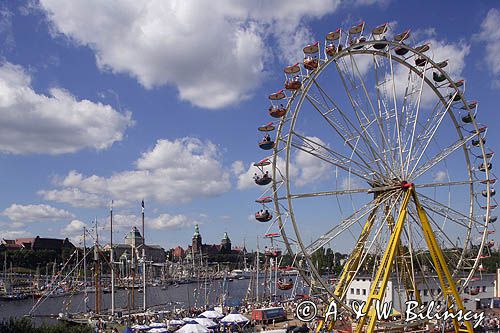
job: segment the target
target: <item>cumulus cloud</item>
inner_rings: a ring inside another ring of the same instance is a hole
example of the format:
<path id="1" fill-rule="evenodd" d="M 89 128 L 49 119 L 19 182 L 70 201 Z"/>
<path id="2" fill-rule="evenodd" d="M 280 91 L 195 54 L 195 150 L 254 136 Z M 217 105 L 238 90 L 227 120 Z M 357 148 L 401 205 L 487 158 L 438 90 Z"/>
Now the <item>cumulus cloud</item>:
<path id="1" fill-rule="evenodd" d="M 70 239 L 74 244 L 74 245 L 78 246 L 83 243 L 83 228 L 86 227 L 88 231 L 89 230 L 89 226 L 85 223 L 79 220 L 75 219 L 68 223 L 67 225 L 60 229 L 60 235 L 63 237 Z M 88 237 L 89 244 L 93 241 L 89 238 Z"/>
<path id="2" fill-rule="evenodd" d="M 214 109 L 230 105 L 249 97 L 261 80 L 267 58 L 276 55 L 287 62 L 300 54 L 298 47 L 310 42 L 311 34 L 306 24 L 307 20 L 321 17 L 336 10 L 341 0 L 283 1 L 275 0 L 255 2 L 224 0 L 215 5 L 211 2 L 195 0 L 164 1 L 160 0 L 140 1 L 120 1 L 112 4 L 96 0 L 88 1 L 41 0 L 40 5 L 47 16 L 55 34 L 63 34 L 79 45 L 86 45 L 94 51 L 98 68 L 117 73 L 125 73 L 135 78 L 147 89 L 171 83 L 177 88 L 181 99 L 201 107 Z M 269 37 L 273 41 L 272 46 L 265 43 Z"/>
<path id="3" fill-rule="evenodd" d="M 500 80 L 497 78 L 500 73 L 500 10 L 495 8 L 490 9 L 485 18 L 481 24 L 481 29 L 479 35 L 480 40 L 486 43 L 486 62 L 489 69 L 494 77 L 493 85 L 498 88 L 500 88 Z"/>
<path id="4" fill-rule="evenodd" d="M 11 220 L 17 222 L 30 222 L 46 220 L 52 221 L 56 221 L 70 219 L 74 218 L 73 214 L 65 210 L 56 208 L 48 205 L 43 204 L 35 205 L 25 205 L 13 204 L 4 210 L 1 214 L 8 217 Z"/>
<path id="5" fill-rule="evenodd" d="M 144 198 L 154 200 L 161 203 L 181 203 L 188 202 L 195 198 L 217 196 L 229 190 L 231 186 L 229 178 L 229 173 L 224 171 L 221 155 L 217 146 L 209 141 L 202 141 L 195 138 L 187 137 L 174 140 L 158 140 L 154 148 L 142 154 L 135 164 L 137 169 L 115 173 L 109 177 L 105 177 L 96 175 L 86 176 L 74 170 L 69 172 L 66 177 L 53 181 L 59 188 L 51 190 L 43 190 L 39 192 L 44 199 L 68 203 L 77 207 L 85 206 L 90 207 L 95 207 L 114 199 L 117 207 L 140 201 Z M 82 203 L 87 198 L 93 199 Z"/>
<path id="6" fill-rule="evenodd" d="M 447 180 L 449 177 L 447 172 L 443 170 L 438 170 L 433 176 L 433 180 L 439 182 L 441 182 Z"/>
<path id="7" fill-rule="evenodd" d="M 0 234 L 0 239 L 12 239 L 28 237 L 32 236 L 32 233 L 29 232 L 25 230 L 3 230 Z"/>
<path id="8" fill-rule="evenodd" d="M 152 228 L 157 230 L 172 229 L 179 229 L 193 226 L 200 222 L 191 219 L 186 216 L 181 214 L 175 215 L 166 214 L 162 214 L 157 217 L 146 221 L 147 225 Z"/>
<path id="9" fill-rule="evenodd" d="M 77 188 L 62 188 L 64 189 L 48 190 L 44 190 L 38 191 L 38 194 L 42 196 L 45 200 L 71 204 L 73 207 L 88 208 L 102 207 L 108 204 L 106 200 L 100 196 L 94 193 L 90 193 L 82 191 Z"/>
<path id="10" fill-rule="evenodd" d="M 71 222 L 61 229 L 62 233 L 68 235 L 68 234 L 72 235 L 80 233 L 80 234 L 83 233 L 83 228 L 88 226 L 83 222 L 75 219 L 76 220 L 72 220 Z"/>
<path id="11" fill-rule="evenodd" d="M 332 166 L 331 164 L 318 158 L 300 149 L 295 155 L 294 162 L 295 167 L 299 170 L 299 175 L 297 179 L 297 185 L 302 186 L 314 182 L 327 176 Z M 324 141 L 317 137 L 307 137 L 308 143 L 315 152 L 327 156 L 330 154 L 322 147 L 329 147 Z"/>
<path id="12" fill-rule="evenodd" d="M 174 215 L 166 213 L 162 213 L 154 217 L 145 216 L 145 227 L 155 230 L 166 230 L 187 228 L 201 223 L 185 215 L 181 214 Z M 142 218 L 140 215 L 130 214 L 113 214 L 113 231 L 130 231 L 134 226 L 141 229 L 142 223 Z M 106 230 L 110 230 L 110 222 L 107 217 L 102 227 Z"/>
<path id="13" fill-rule="evenodd" d="M 66 90 L 58 88 L 51 88 L 49 96 L 36 93 L 31 86 L 31 77 L 19 66 L 6 62 L 0 65 L 0 151 L 15 154 L 23 154 L 38 153 L 55 154 L 72 153 L 85 148 L 91 148 L 99 150 L 107 148 L 117 141 L 122 140 L 125 129 L 133 124 L 130 113 L 122 114 L 114 110 L 111 106 L 92 102 L 88 100 L 78 100 Z"/>

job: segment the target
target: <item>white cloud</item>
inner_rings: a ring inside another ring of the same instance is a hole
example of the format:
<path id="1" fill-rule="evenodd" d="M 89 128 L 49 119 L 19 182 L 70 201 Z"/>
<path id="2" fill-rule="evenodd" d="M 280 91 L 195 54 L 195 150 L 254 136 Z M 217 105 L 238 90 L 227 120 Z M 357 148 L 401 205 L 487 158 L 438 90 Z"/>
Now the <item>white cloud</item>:
<path id="1" fill-rule="evenodd" d="M 170 229 L 179 229 L 193 226 L 199 222 L 190 219 L 186 216 L 181 214 L 175 215 L 166 214 L 162 214 L 157 217 L 153 219 L 145 221 L 147 225 L 153 229 L 159 230 Z"/>
<path id="2" fill-rule="evenodd" d="M 190 227 L 196 224 L 200 224 L 201 223 L 182 214 L 173 215 L 165 213 L 163 213 L 155 217 L 145 217 L 145 228 L 156 230 L 179 229 Z M 122 231 L 129 232 L 134 226 L 141 230 L 142 226 L 142 218 L 140 215 L 130 214 L 113 214 L 113 231 Z M 100 223 L 104 230 L 110 230 L 110 222 L 109 218 L 103 218 Z"/>
<path id="3" fill-rule="evenodd" d="M 70 204 L 75 207 L 92 208 L 101 207 L 105 206 L 108 202 L 103 198 L 97 194 L 93 193 L 84 192 L 77 188 L 63 188 L 65 189 L 49 190 L 42 190 L 37 193 L 42 196 L 44 200 Z"/>
<path id="4" fill-rule="evenodd" d="M 62 234 L 64 235 L 68 235 L 83 234 L 83 228 L 88 226 L 83 222 L 75 219 L 71 221 L 71 222 L 61 229 Z"/>
<path id="5" fill-rule="evenodd" d="M 88 46 L 94 51 L 98 68 L 118 73 L 125 73 L 135 78 L 147 89 L 171 83 L 178 89 L 180 98 L 200 107 L 211 108 L 220 108 L 248 98 L 261 80 L 266 59 L 275 54 L 287 60 L 295 53 L 295 49 L 305 38 L 310 39 L 310 32 L 304 22 L 334 12 L 341 0 L 313 0 L 305 2 L 300 0 L 287 1 L 273 0 L 256 2 L 224 0 L 218 1 L 216 5 L 208 1 L 190 0 L 168 1 L 157 0 L 143 1 L 120 1 L 113 4 L 96 0 L 88 1 L 41 0 L 40 4 L 50 21 L 54 32 L 63 34 L 78 44 Z M 268 38 L 277 41 L 278 48 L 274 48 L 274 44 L 264 45 Z"/>
<path id="6" fill-rule="evenodd" d="M 82 206 L 82 198 L 90 197 L 96 205 L 115 199 L 115 206 L 121 206 L 135 202 L 140 202 L 143 198 L 163 203 L 181 203 L 188 202 L 195 198 L 217 196 L 229 190 L 231 186 L 229 179 L 229 173 L 224 171 L 221 155 L 217 146 L 209 141 L 204 142 L 195 138 L 186 137 L 172 141 L 166 140 L 158 140 L 154 148 L 142 154 L 140 158 L 135 162 L 137 169 L 115 173 L 109 177 L 105 177 L 96 175 L 86 176 L 76 171 L 70 171 L 67 176 L 62 179 L 56 179 L 55 184 L 61 188 L 48 191 L 44 190 L 39 192 L 46 200 L 54 200 L 69 203 L 75 206 Z"/>
<path id="7" fill-rule="evenodd" d="M 89 226 L 83 222 L 75 219 L 62 228 L 60 230 L 60 235 L 65 238 L 68 238 L 75 246 L 79 246 L 83 244 L 83 228 L 85 227 L 90 230 Z M 91 237 L 87 237 L 88 242 L 87 246 L 91 244 L 93 241 Z"/>
<path id="8" fill-rule="evenodd" d="M 294 162 L 295 167 L 299 170 L 299 175 L 296 182 L 299 187 L 314 182 L 327 176 L 332 169 L 332 165 L 331 164 L 316 157 L 300 149 L 295 155 Z M 315 152 L 326 156 L 330 155 L 325 149 L 320 146 L 328 147 L 327 143 L 316 137 L 306 137 L 310 140 L 308 143 Z"/>
<path id="9" fill-rule="evenodd" d="M 500 10 L 493 8 L 488 11 L 486 18 L 483 21 L 481 25 L 481 30 L 479 34 L 479 40 L 486 42 L 486 62 L 490 71 L 493 75 L 493 85 L 498 88 L 500 85 L 500 80 L 497 78 L 500 73 Z"/>
<path id="10" fill-rule="evenodd" d="M 122 114 L 114 110 L 111 106 L 92 102 L 88 100 L 78 100 L 67 91 L 59 88 L 51 88 L 49 96 L 36 93 L 31 86 L 31 77 L 19 66 L 6 62 L 0 65 L 0 151 L 15 154 L 43 153 L 54 154 L 72 153 L 85 148 L 91 148 L 99 150 L 107 148 L 117 141 L 122 140 L 125 129 L 133 124 L 130 113 Z"/>
<path id="11" fill-rule="evenodd" d="M 447 180 L 449 177 L 447 172 L 443 170 L 438 170 L 433 176 L 433 180 L 439 182 L 441 182 Z"/>
<path id="12" fill-rule="evenodd" d="M 55 221 L 62 220 L 70 219 L 75 218 L 73 214 L 65 210 L 56 208 L 48 205 L 43 204 L 35 205 L 25 205 L 13 204 L 4 210 L 1 214 L 8 217 L 10 220 L 22 223 L 25 222 L 31 222 L 45 220 Z"/>
<path id="13" fill-rule="evenodd" d="M 3 239 L 12 239 L 28 237 L 32 236 L 32 233 L 29 232 L 25 230 L 5 230 L 0 233 L 0 240 Z"/>
<path id="14" fill-rule="evenodd" d="M 231 166 L 231 171 L 235 174 L 237 175 L 242 173 L 244 170 L 244 165 L 243 161 L 238 160 L 238 161 L 233 162 Z"/>

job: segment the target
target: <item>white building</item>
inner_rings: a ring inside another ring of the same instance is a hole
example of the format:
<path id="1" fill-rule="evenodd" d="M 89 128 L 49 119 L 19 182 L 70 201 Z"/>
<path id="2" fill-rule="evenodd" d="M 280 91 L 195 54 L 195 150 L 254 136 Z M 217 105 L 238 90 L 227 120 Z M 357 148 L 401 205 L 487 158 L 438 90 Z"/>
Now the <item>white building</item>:
<path id="1" fill-rule="evenodd" d="M 493 297 L 498 297 L 500 291 L 500 287 L 498 281 L 500 281 L 500 268 L 495 274 L 491 273 L 479 274 L 471 280 L 468 286 L 463 291 L 461 295 L 464 305 L 467 310 L 475 310 L 480 308 L 489 302 Z M 346 299 L 349 305 L 355 300 L 359 302 L 366 301 L 370 292 L 371 277 L 360 277 L 353 280 L 347 291 Z M 423 305 L 427 305 L 429 301 L 434 300 L 439 304 L 442 300 L 436 298 L 439 293 L 441 293 L 441 288 L 437 276 L 426 277 L 426 284 L 421 282 L 417 284 Z M 392 302 L 393 306 L 396 310 L 401 311 L 400 299 L 399 298 L 400 293 L 405 293 L 405 288 L 394 281 L 389 280 L 383 302 Z M 404 300 L 406 297 L 402 297 Z"/>

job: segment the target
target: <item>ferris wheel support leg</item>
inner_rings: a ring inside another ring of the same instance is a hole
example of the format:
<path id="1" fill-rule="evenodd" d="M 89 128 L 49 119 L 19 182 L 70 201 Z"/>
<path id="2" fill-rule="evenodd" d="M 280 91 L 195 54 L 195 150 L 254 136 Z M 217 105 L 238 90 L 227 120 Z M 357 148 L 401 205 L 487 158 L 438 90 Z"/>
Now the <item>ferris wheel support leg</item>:
<path id="1" fill-rule="evenodd" d="M 356 243 L 353 251 L 346 263 L 336 286 L 334 293 L 339 299 L 343 300 L 348 287 L 354 278 L 358 267 L 359 266 L 365 245 L 374 223 L 378 206 L 375 206 L 369 216 Z M 317 328 L 316 332 L 320 332 L 326 324 L 328 332 L 332 331 L 336 322 L 332 319 L 328 322 L 321 321 Z M 325 313 L 329 310 L 326 307 Z M 325 315 L 325 321 L 327 320 Z"/>
<path id="2" fill-rule="evenodd" d="M 373 306 L 375 301 L 381 302 L 384 296 L 396 252 L 397 252 L 399 241 L 403 228 L 407 213 L 408 204 L 414 190 L 413 186 L 409 186 L 406 191 L 396 223 L 392 232 L 386 249 L 374 279 L 371 285 L 370 293 L 363 309 L 363 311 L 366 315 L 360 319 L 356 327 L 356 333 L 360 333 L 364 332 L 373 333 L 377 320 L 375 307 Z M 363 330 L 365 324 L 369 318 L 369 321 L 366 330 Z"/>
<path id="3" fill-rule="evenodd" d="M 458 293 L 455 283 L 447 265 L 446 260 L 439 246 L 424 209 L 420 204 L 415 192 L 413 192 L 413 196 L 416 206 L 419 219 L 421 223 L 425 239 L 438 276 L 442 291 L 449 306 L 454 305 L 456 310 L 466 312 L 459 294 Z M 461 327 L 456 317 L 453 321 L 455 332 L 462 332 L 473 333 L 472 322 L 464 320 L 463 323 L 466 327 Z"/>

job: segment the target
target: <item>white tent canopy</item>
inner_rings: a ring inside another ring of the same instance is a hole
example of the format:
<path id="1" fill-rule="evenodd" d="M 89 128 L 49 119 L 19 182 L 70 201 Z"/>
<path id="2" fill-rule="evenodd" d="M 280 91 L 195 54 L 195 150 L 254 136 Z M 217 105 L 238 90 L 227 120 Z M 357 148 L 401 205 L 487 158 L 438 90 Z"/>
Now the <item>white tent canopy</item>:
<path id="1" fill-rule="evenodd" d="M 225 324 L 238 324 L 238 325 L 247 323 L 249 320 L 244 316 L 239 313 L 235 312 L 232 312 L 221 319 L 221 322 Z"/>
<path id="2" fill-rule="evenodd" d="M 199 324 L 195 321 L 194 320 L 189 322 L 180 329 L 175 332 L 180 333 L 208 333 L 209 331 L 209 329 Z"/>
<path id="3" fill-rule="evenodd" d="M 210 319 L 208 318 L 200 317 L 198 318 L 194 318 L 194 322 L 195 321 L 201 325 L 208 328 L 213 328 L 218 326 L 217 323 Z"/>
<path id="4" fill-rule="evenodd" d="M 169 332 L 168 329 L 164 328 L 154 328 L 146 332 L 151 333 L 167 333 Z"/>
<path id="5" fill-rule="evenodd" d="M 221 313 L 215 310 L 207 310 L 200 314 L 200 318 L 202 316 L 211 319 L 218 319 L 223 317 L 225 316 Z"/>

